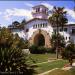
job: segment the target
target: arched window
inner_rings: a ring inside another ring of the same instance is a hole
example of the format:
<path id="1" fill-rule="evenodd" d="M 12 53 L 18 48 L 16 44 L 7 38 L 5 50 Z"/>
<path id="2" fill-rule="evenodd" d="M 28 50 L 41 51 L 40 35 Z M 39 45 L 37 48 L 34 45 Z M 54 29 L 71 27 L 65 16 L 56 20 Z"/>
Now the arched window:
<path id="1" fill-rule="evenodd" d="M 67 36 L 66 39 L 67 41 Z"/>
<path id="2" fill-rule="evenodd" d="M 42 24 L 39 25 L 42 27 Z"/>
<path id="3" fill-rule="evenodd" d="M 28 30 L 30 29 L 26 29 L 26 32 L 30 31 Z"/>
<path id="4" fill-rule="evenodd" d="M 36 27 L 37 29 L 37 25 L 36 23 Z"/>

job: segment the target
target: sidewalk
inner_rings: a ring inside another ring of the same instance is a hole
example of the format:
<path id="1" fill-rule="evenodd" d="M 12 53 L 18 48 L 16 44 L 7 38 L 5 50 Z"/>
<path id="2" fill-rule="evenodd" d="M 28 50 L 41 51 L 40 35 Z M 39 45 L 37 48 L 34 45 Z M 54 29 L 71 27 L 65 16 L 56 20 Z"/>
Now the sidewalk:
<path id="1" fill-rule="evenodd" d="M 54 68 L 54 69 L 47 71 L 43 73 L 37 75 L 44 75 L 49 73 L 57 69 L 60 69 L 58 68 Z"/>
<path id="2" fill-rule="evenodd" d="M 50 70 L 43 73 L 37 75 L 45 75 L 57 69 L 66 70 L 64 71 L 69 70 L 73 67 L 64 67 L 62 68 L 55 68 Z M 72 66 L 75 67 L 75 63 L 73 63 Z"/>
<path id="3" fill-rule="evenodd" d="M 61 60 L 63 59 L 57 59 L 53 60 L 49 60 L 45 62 L 38 63 L 32 64 L 35 65 L 42 64 L 55 61 Z"/>

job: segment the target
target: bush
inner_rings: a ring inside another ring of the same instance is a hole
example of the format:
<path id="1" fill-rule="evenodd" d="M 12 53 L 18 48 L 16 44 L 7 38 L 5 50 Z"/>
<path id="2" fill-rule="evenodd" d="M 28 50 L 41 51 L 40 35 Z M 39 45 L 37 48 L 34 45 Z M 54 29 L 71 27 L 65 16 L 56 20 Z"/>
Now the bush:
<path id="1" fill-rule="evenodd" d="M 46 52 L 46 48 L 42 46 L 39 46 L 33 45 L 29 47 L 30 52 L 34 54 L 42 54 Z"/>
<path id="2" fill-rule="evenodd" d="M 55 53 L 55 48 L 46 48 L 43 46 L 39 46 L 33 45 L 29 47 L 30 53 L 34 54 L 38 54 L 51 53 Z"/>
<path id="3" fill-rule="evenodd" d="M 75 60 L 75 44 L 71 42 L 70 41 L 70 45 L 69 43 L 64 50 L 63 49 L 61 56 L 62 54 L 62 58 L 65 59 L 69 60 L 70 65 L 72 65 L 73 61 L 74 58 Z"/>
<path id="4" fill-rule="evenodd" d="M 41 54 L 46 53 L 46 48 L 42 46 L 39 46 L 38 49 L 38 53 Z"/>
<path id="5" fill-rule="evenodd" d="M 30 52 L 34 54 L 37 54 L 38 48 L 38 46 L 34 45 L 33 45 L 29 47 Z"/>
<path id="6" fill-rule="evenodd" d="M 32 75 L 34 73 L 34 69 L 32 68 L 31 67 L 31 66 L 26 63 L 27 59 L 27 54 L 24 54 L 20 46 L 24 45 L 23 44 L 22 42 L 20 45 L 21 40 L 20 42 L 20 37 L 17 35 L 13 35 L 11 31 L 10 33 L 10 30 L 6 28 L 2 28 L 0 32 L 0 74 L 2 72 L 6 73 L 5 72 L 9 73 L 12 72 L 18 73 L 16 72 L 21 72 L 26 75 Z M 6 74 L 9 75 L 11 74 Z"/>
<path id="7" fill-rule="evenodd" d="M 55 48 L 46 48 L 46 53 L 55 53 Z"/>

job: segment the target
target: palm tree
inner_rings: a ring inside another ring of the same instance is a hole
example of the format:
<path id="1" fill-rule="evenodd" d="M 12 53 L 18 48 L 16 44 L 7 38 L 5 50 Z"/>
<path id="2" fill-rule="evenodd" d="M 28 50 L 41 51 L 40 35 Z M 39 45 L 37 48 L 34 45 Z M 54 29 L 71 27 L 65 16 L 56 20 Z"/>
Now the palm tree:
<path id="1" fill-rule="evenodd" d="M 57 30 L 56 35 L 57 33 L 57 42 L 56 46 L 57 44 L 56 51 L 56 56 L 58 59 L 58 40 L 59 28 L 60 26 L 63 30 L 63 26 L 68 22 L 68 20 L 66 16 L 66 11 L 64 11 L 64 7 L 60 8 L 62 7 L 54 7 L 52 11 L 52 16 L 49 17 L 49 23 L 53 25 L 51 26 L 55 26 Z"/>

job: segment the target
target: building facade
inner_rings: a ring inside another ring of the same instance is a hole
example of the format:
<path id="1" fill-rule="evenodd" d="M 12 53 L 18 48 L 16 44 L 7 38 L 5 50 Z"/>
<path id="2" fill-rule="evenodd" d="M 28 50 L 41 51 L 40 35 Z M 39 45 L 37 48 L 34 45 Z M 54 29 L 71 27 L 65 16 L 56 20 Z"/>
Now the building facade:
<path id="1" fill-rule="evenodd" d="M 56 26 L 52 26 L 48 21 L 48 8 L 43 5 L 38 5 L 33 7 L 32 8 L 32 13 L 33 19 L 30 20 L 26 22 L 25 26 L 24 24 L 24 29 L 15 28 L 11 28 L 13 33 L 13 34 L 18 33 L 18 35 L 22 38 L 29 40 L 30 44 L 31 45 L 36 44 L 34 45 L 39 45 L 47 47 L 51 47 L 51 41 L 50 40 L 53 32 L 56 32 Z M 75 24 L 68 24 L 64 26 L 64 30 L 63 32 L 60 26 L 59 29 L 59 33 L 64 36 L 66 42 L 68 42 L 70 40 L 74 42 L 75 44 Z M 9 27 L 10 29 L 10 26 Z"/>

